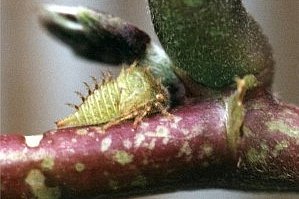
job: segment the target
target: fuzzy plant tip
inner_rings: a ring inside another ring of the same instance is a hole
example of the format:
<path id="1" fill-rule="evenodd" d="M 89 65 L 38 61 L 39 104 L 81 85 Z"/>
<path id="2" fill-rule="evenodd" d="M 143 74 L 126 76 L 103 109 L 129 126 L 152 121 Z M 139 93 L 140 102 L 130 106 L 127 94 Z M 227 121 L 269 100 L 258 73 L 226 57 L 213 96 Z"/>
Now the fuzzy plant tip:
<path id="1" fill-rule="evenodd" d="M 101 84 L 95 83 L 94 89 L 91 89 L 87 84 L 88 90 L 88 96 L 79 95 L 82 100 L 82 104 L 78 106 L 74 105 L 76 112 L 65 118 L 56 122 L 57 128 L 73 127 L 93 125 L 101 125 L 103 129 L 107 128 L 128 119 L 135 119 L 134 124 L 135 129 L 145 116 L 151 113 L 160 112 L 167 114 L 167 110 L 169 103 L 169 96 L 168 92 L 159 81 L 154 78 L 149 68 L 138 65 L 136 62 L 126 69 L 123 68 L 119 75 L 116 79 L 111 78 L 108 74 L 104 79 Z"/>
<path id="2" fill-rule="evenodd" d="M 131 24 L 126 22 L 118 17 L 112 16 L 112 15 L 82 7 L 75 7 L 52 5 L 46 5 L 41 12 L 40 21 L 43 27 L 50 33 L 61 41 L 66 44 L 78 55 L 85 58 L 106 63 L 115 64 L 119 64 L 126 63 L 130 64 L 144 55 L 148 44 L 150 43 L 150 38 L 148 34 Z"/>

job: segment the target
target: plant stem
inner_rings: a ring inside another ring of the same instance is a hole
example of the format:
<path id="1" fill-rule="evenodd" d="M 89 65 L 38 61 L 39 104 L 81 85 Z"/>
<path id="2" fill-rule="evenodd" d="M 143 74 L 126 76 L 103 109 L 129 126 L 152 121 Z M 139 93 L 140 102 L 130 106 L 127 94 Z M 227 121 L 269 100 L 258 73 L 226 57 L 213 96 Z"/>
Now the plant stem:
<path id="1" fill-rule="evenodd" d="M 1 196 L 6 199 L 23 197 L 28 198 L 96 198 L 128 197 L 187 189 L 216 188 L 263 191 L 292 191 L 299 192 L 299 108 L 279 102 L 266 92 L 262 91 L 247 97 L 245 118 L 235 155 L 228 147 L 228 140 L 226 132 L 226 109 L 223 101 L 215 99 L 198 102 L 191 102 L 172 110 L 173 120 L 159 115 L 145 119 L 135 132 L 130 122 L 113 127 L 104 132 L 98 127 L 73 128 L 49 131 L 42 135 L 25 137 L 21 135 L 0 135 Z"/>

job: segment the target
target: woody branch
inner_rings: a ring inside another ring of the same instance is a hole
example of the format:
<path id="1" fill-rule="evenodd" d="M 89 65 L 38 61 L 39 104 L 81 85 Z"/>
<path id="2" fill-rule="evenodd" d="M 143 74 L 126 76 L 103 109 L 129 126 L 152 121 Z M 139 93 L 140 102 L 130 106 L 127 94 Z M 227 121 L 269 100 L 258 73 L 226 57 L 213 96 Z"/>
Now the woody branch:
<path id="1" fill-rule="evenodd" d="M 186 189 L 215 188 L 267 191 L 299 191 L 299 144 L 299 108 L 279 102 L 269 94 L 261 90 L 255 97 L 248 96 L 246 107 L 246 115 L 242 129 L 242 134 L 239 138 L 237 150 L 233 153 L 228 146 L 226 130 L 226 108 L 220 100 L 209 100 L 187 104 L 172 110 L 175 120 L 170 120 L 160 115 L 153 116 L 144 120 L 136 130 L 132 130 L 132 123 L 128 122 L 111 128 L 104 132 L 96 127 L 75 128 L 52 130 L 41 135 L 30 136 L 16 135 L 0 135 L 1 147 L 0 151 L 1 163 L 1 193 L 3 198 L 16 198 L 20 196 L 27 198 L 35 197 L 40 198 L 98 198 L 142 195 Z"/>

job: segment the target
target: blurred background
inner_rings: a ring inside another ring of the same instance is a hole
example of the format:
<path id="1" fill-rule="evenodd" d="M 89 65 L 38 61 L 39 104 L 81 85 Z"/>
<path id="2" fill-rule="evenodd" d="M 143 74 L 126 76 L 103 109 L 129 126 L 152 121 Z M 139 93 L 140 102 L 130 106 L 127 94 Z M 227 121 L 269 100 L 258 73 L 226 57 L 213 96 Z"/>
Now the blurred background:
<path id="1" fill-rule="evenodd" d="M 91 82 L 89 76 L 99 77 L 103 70 L 112 70 L 117 73 L 118 68 L 84 60 L 74 56 L 68 48 L 52 38 L 39 26 L 37 15 L 42 4 L 46 3 L 76 6 L 81 5 L 107 12 L 123 18 L 135 24 L 148 33 L 157 41 L 149 16 L 146 0 L 91 0 L 87 1 L 79 0 L 1 0 L 1 79 L 0 132 L 32 134 L 40 133 L 55 127 L 54 122 L 72 112 L 64 103 L 80 103 L 73 91 L 84 91 L 83 81 Z M 293 104 L 299 105 L 299 0 L 243 0 L 247 9 L 261 25 L 273 48 L 276 67 L 274 90 L 278 97 Z M 201 190 L 203 191 L 183 192 L 146 197 L 147 199 L 194 198 L 214 198 L 269 199 L 277 199 L 281 198 L 292 199 L 298 198 L 298 195 L 290 194 L 245 193 L 241 192 L 215 190 Z"/>

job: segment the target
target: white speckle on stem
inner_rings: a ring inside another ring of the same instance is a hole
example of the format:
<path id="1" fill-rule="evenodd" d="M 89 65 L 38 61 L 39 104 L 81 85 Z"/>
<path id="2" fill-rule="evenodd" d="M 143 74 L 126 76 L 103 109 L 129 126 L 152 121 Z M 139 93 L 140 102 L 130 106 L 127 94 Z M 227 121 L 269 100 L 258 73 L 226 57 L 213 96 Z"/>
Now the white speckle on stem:
<path id="1" fill-rule="evenodd" d="M 167 137 L 163 138 L 162 142 L 164 145 L 168 144 L 169 140 L 169 139 L 170 138 Z"/>
<path id="2" fill-rule="evenodd" d="M 147 129 L 149 126 L 149 124 L 145 122 L 142 122 L 140 125 L 141 128 L 143 129 Z"/>
<path id="3" fill-rule="evenodd" d="M 108 150 L 111 145 L 112 141 L 110 137 L 107 137 L 102 140 L 101 148 L 101 152 L 104 152 Z"/>
<path id="4" fill-rule="evenodd" d="M 132 142 L 129 140 L 127 139 L 123 141 L 123 144 L 126 149 L 130 149 L 132 146 Z"/>
<path id="5" fill-rule="evenodd" d="M 145 139 L 145 136 L 143 134 L 139 133 L 137 134 L 136 134 L 134 139 L 135 141 L 134 140 L 135 147 L 139 147 Z"/>
<path id="6" fill-rule="evenodd" d="M 25 136 L 25 141 L 27 146 L 30 147 L 38 147 L 40 143 L 41 139 L 42 141 L 43 135 L 33 135 L 31 136 Z"/>
<path id="7" fill-rule="evenodd" d="M 175 116 L 173 117 L 173 121 L 170 126 L 171 126 L 171 128 L 177 129 L 178 127 L 178 123 L 183 119 L 181 117 Z"/>
<path id="8" fill-rule="evenodd" d="M 157 139 L 153 138 L 148 146 L 148 149 L 153 150 L 155 148 L 156 140 Z"/>
<path id="9" fill-rule="evenodd" d="M 184 142 L 184 143 L 180 149 L 179 153 L 178 153 L 177 157 L 182 157 L 183 155 L 190 156 L 192 154 L 192 150 L 188 142 Z"/>
<path id="10" fill-rule="evenodd" d="M 86 135 L 88 134 L 88 131 L 84 129 L 80 129 L 76 131 L 77 136 L 78 135 L 83 135 L 81 136 Z"/>
<path id="11" fill-rule="evenodd" d="M 77 143 L 77 139 L 75 138 L 73 138 L 71 139 L 72 143 Z"/>

